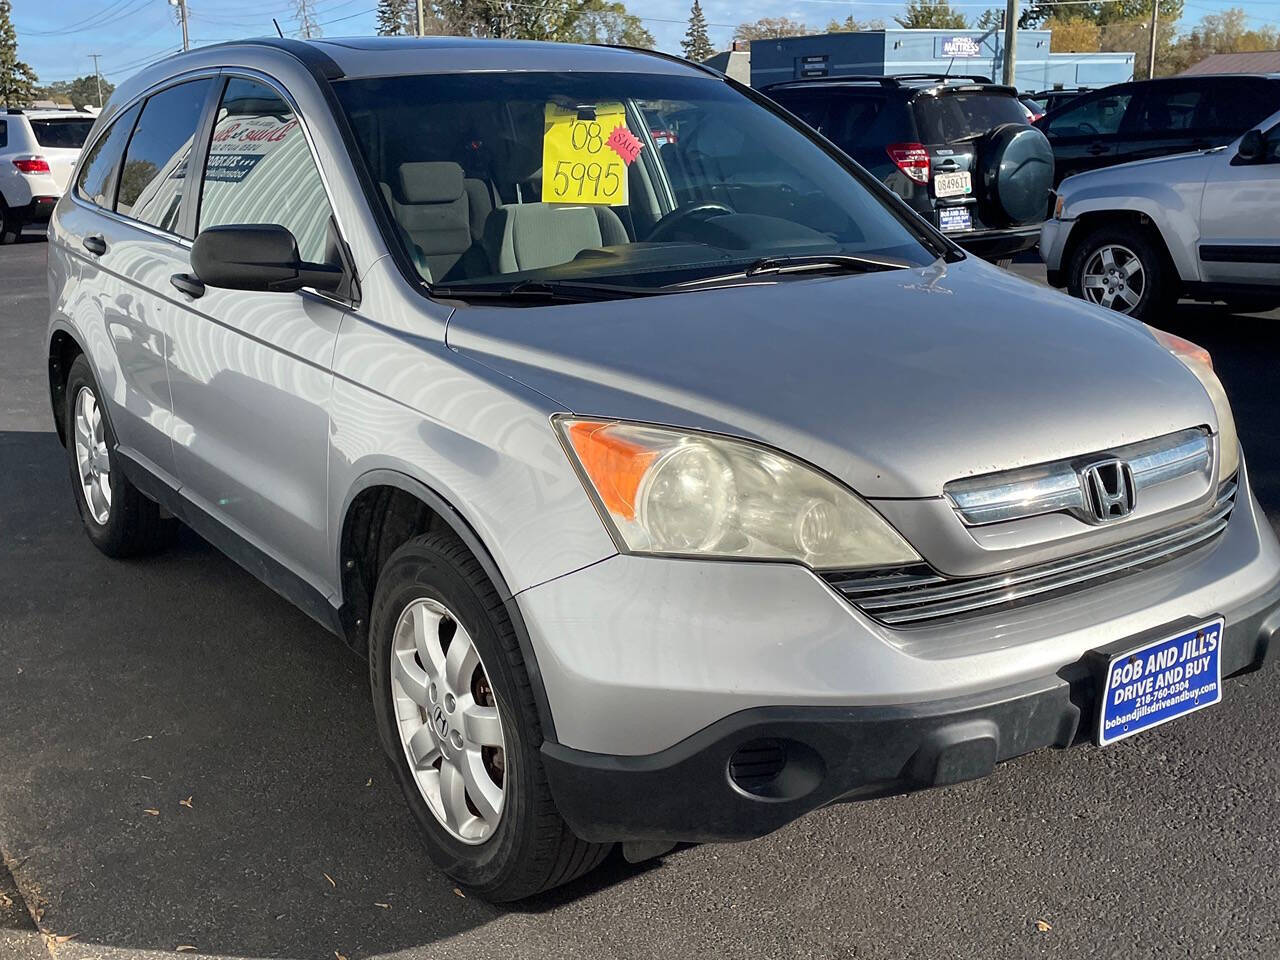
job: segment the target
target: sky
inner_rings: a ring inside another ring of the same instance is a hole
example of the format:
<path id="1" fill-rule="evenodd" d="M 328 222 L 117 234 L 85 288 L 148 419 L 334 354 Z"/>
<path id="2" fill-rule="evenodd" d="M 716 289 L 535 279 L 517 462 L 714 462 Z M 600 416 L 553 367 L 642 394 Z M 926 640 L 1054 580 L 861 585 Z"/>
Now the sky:
<path id="1" fill-rule="evenodd" d="M 99 53 L 103 75 L 117 84 L 150 61 L 181 49 L 181 34 L 173 6 L 163 0 L 13 0 L 13 14 L 21 57 L 35 69 L 42 83 L 72 79 L 94 72 L 90 54 Z M 728 47 L 734 24 L 767 16 L 788 16 L 820 29 L 830 20 L 852 15 L 860 21 L 880 18 L 891 24 L 893 15 L 901 12 L 906 0 L 864 0 L 852 3 L 841 0 L 702 0 L 712 42 L 719 50 Z M 296 31 L 295 0 L 188 0 L 192 45 L 274 33 L 271 17 L 277 17 L 286 36 Z M 678 53 L 692 0 L 630 0 L 628 10 L 640 16 L 662 50 Z M 331 37 L 373 34 L 376 0 L 312 0 L 323 34 Z M 1242 6 L 1250 12 L 1252 26 L 1280 22 L 1280 0 L 1185 0 L 1184 26 L 1230 6 Z M 973 18 L 1000 0 L 951 0 L 953 5 Z"/>

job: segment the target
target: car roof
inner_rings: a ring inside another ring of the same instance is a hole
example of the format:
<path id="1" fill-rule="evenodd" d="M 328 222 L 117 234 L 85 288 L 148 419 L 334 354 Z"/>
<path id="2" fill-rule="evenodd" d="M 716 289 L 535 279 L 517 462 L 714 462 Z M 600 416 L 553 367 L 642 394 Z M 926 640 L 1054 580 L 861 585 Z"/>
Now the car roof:
<path id="1" fill-rule="evenodd" d="M 95 119 L 95 115 L 87 112 L 69 109 L 64 110 L 54 109 L 8 109 L 4 115 L 16 115 L 25 116 L 30 119 Z"/>
<path id="2" fill-rule="evenodd" d="M 961 88 L 977 88 L 1016 96 L 1018 92 L 1014 88 L 994 83 L 989 77 L 976 75 L 910 74 L 885 76 L 875 75 L 852 75 L 794 79 L 775 82 L 761 89 L 765 92 L 785 90 L 818 88 L 827 89 L 845 87 L 861 89 L 875 88 L 904 91 L 913 94 Z"/>

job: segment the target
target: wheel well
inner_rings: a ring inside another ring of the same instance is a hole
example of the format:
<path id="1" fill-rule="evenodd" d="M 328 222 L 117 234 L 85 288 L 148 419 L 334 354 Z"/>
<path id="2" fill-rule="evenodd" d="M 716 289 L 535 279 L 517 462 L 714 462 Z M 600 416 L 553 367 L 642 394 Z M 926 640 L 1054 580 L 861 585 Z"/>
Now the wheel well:
<path id="1" fill-rule="evenodd" d="M 49 345 L 48 367 L 49 375 L 50 398 L 58 436 L 64 447 L 67 442 L 65 426 L 65 390 L 69 370 L 76 357 L 84 353 L 83 349 L 71 335 L 63 331 L 57 331 L 53 336 Z"/>
<path id="2" fill-rule="evenodd" d="M 1174 278 L 1178 278 L 1178 271 L 1159 228 L 1146 214 L 1136 211 L 1098 211 L 1082 214 L 1077 221 L 1076 228 L 1072 230 L 1061 261 L 1063 276 L 1068 276 L 1080 245 L 1096 230 L 1105 226 L 1127 226 L 1141 231 L 1151 239 L 1163 257 L 1164 264 Z"/>
<path id="3" fill-rule="evenodd" d="M 367 652 L 370 611 L 379 575 L 390 555 L 403 544 L 414 537 L 439 530 L 452 530 L 447 522 L 425 502 L 406 490 L 390 485 L 376 485 L 361 491 L 350 504 L 344 518 L 340 543 L 340 570 L 344 601 L 341 615 L 348 645 L 361 656 Z"/>

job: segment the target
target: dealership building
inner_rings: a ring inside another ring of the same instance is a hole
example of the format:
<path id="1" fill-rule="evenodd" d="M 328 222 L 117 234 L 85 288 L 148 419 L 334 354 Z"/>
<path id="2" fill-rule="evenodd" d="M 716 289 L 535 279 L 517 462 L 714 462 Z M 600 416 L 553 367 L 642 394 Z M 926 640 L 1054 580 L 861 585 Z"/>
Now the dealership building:
<path id="1" fill-rule="evenodd" d="M 834 33 L 753 41 L 750 46 L 750 84 L 758 88 L 774 82 L 799 78 L 861 74 L 883 76 L 918 73 L 980 74 L 1000 81 L 1003 67 L 1004 39 L 1002 30 L 889 29 L 872 31 Z M 1024 93 L 1060 87 L 1099 87 L 1133 79 L 1134 53 L 1121 52 L 1091 53 L 1050 53 L 1050 30 L 1018 30 L 1017 34 L 1015 84 Z"/>

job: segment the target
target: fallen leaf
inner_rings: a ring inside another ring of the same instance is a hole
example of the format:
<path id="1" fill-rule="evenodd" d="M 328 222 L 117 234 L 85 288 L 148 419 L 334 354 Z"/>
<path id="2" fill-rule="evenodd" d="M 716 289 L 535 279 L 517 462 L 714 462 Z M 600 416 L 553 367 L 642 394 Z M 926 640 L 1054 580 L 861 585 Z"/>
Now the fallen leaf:
<path id="1" fill-rule="evenodd" d="M 366 787 L 371 787 L 373 783 L 373 782 L 372 778 L 369 778 L 366 783 Z"/>
<path id="2" fill-rule="evenodd" d="M 72 934 L 68 935 L 56 935 L 51 938 L 53 943 L 58 944 L 65 943 L 75 938 L 77 934 Z"/>
<path id="3" fill-rule="evenodd" d="M 332 887 L 336 888 L 336 883 L 332 877 L 328 873 L 323 873 L 323 875 L 327 881 L 331 884 Z"/>
<path id="4" fill-rule="evenodd" d="M 1038 931 L 1042 933 L 1046 933 L 1053 929 L 1052 928 L 1051 924 L 1042 919 L 1037 919 L 1035 922 L 1035 926 Z"/>
<path id="5" fill-rule="evenodd" d="M 193 796 L 190 796 L 184 800 L 180 800 L 179 804 L 189 809 L 193 809 Z"/>
<path id="6" fill-rule="evenodd" d="M 388 903 L 378 902 L 374 902 L 374 906 L 384 909 L 390 909 L 392 906 Z"/>
<path id="7" fill-rule="evenodd" d="M 335 950 L 334 953 L 336 960 L 348 960 L 348 958 L 343 954 Z"/>
<path id="8" fill-rule="evenodd" d="M 146 815 L 159 817 L 160 813 L 160 810 L 153 808 L 148 808 L 143 811 Z"/>
<path id="9" fill-rule="evenodd" d="M 453 892 L 455 896 L 462 898 L 466 896 L 460 888 L 455 887 L 452 892 Z"/>
<path id="10" fill-rule="evenodd" d="M 175 948 L 175 952 L 191 952 L 197 949 L 194 945 L 185 944 L 181 944 Z"/>
<path id="11" fill-rule="evenodd" d="M 133 740 L 130 742 L 136 743 L 153 739 L 153 735 L 147 735 L 140 737 Z"/>

